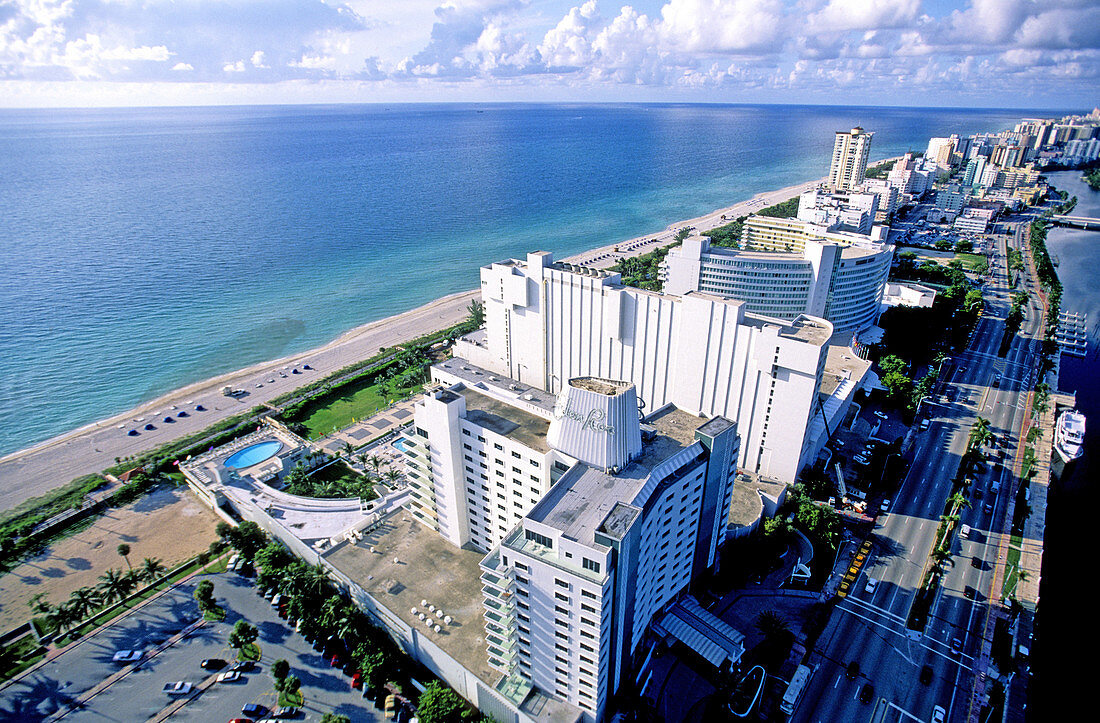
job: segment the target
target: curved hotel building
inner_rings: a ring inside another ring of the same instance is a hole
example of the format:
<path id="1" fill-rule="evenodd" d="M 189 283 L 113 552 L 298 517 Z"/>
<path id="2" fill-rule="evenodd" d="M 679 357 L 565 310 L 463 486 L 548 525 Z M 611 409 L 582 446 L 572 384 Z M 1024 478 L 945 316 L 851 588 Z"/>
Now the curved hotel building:
<path id="1" fill-rule="evenodd" d="M 837 240 L 803 239 L 797 252 L 750 251 L 713 247 L 704 236 L 685 239 L 680 247 L 672 249 L 661 266 L 660 275 L 665 293 L 680 295 L 692 291 L 700 291 L 744 302 L 747 312 L 784 320 L 793 320 L 804 314 L 829 320 L 837 332 L 859 331 L 875 323 L 892 261 L 894 246 L 856 238 L 845 244 Z"/>

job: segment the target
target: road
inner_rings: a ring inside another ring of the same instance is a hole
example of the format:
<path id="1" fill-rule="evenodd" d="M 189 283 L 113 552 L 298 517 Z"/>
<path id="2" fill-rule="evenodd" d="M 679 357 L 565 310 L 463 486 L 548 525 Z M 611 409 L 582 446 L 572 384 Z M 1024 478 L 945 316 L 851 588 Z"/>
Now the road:
<path id="1" fill-rule="evenodd" d="M 1023 327 L 1004 359 L 997 354 L 1010 301 L 1005 274 L 1006 240 L 998 241 L 993 281 L 985 288 L 986 310 L 965 351 L 943 368 L 947 379 L 941 397 L 923 405 L 930 410 L 930 427 L 919 435 L 914 446 L 910 470 L 895 497 L 893 507 L 876 521 L 871 558 L 847 597 L 839 603 L 810 661 L 819 666 L 792 720 L 812 722 L 930 720 L 934 705 L 945 707 L 949 722 L 968 719 L 973 661 L 979 647 L 983 606 L 988 605 L 996 555 L 996 533 L 1007 526 L 1004 516 L 1011 489 L 1011 461 L 1019 450 L 1018 434 L 1038 352 L 1039 314 L 1032 300 Z M 982 497 L 969 509 L 962 509 L 960 524 L 969 524 L 973 531 L 965 541 L 956 534 L 952 549 L 954 560 L 932 605 L 928 623 L 922 635 L 906 630 L 905 622 L 926 567 L 946 498 L 950 493 L 973 422 L 978 415 L 990 420 L 992 431 L 1002 443 L 1008 471 L 996 465 L 977 476 L 970 494 Z M 868 683 L 875 687 L 871 702 L 858 701 L 859 690 Z M 845 677 L 845 667 L 855 660 L 861 671 L 855 679 Z M 927 686 L 919 681 L 921 669 L 930 665 L 933 678 Z M 864 589 L 868 576 L 880 580 L 872 594 Z M 952 651 L 952 641 L 958 639 L 960 651 Z M 997 387 L 992 386 L 995 375 L 1003 375 Z"/>

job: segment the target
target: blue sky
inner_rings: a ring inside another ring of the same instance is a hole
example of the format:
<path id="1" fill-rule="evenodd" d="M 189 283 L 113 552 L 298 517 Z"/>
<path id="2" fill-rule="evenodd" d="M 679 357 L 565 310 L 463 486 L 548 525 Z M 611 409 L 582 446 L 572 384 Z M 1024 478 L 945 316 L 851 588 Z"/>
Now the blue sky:
<path id="1" fill-rule="evenodd" d="M 0 0 L 0 106 L 31 106 L 448 101 L 686 101 L 1020 107 L 1091 109 L 1100 99 L 1100 0 L 587 0 Z"/>

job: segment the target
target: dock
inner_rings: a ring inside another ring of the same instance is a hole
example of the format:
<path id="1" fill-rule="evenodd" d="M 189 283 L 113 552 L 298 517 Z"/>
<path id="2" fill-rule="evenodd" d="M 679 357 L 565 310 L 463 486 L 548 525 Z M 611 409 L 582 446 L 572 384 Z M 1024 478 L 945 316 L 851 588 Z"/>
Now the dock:
<path id="1" fill-rule="evenodd" d="M 1088 323 L 1088 315 L 1076 312 L 1060 312 L 1058 328 L 1056 334 L 1056 341 L 1060 346 L 1063 353 L 1082 358 L 1087 355 L 1089 334 Z"/>

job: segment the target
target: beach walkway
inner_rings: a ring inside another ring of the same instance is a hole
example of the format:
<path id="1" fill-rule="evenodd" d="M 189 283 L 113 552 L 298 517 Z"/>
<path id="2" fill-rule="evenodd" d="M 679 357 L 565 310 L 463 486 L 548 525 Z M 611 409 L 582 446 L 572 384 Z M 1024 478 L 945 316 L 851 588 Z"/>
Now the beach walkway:
<path id="1" fill-rule="evenodd" d="M 376 354 L 381 347 L 392 347 L 424 335 L 460 323 L 467 315 L 467 305 L 480 294 L 477 289 L 446 296 L 413 310 L 359 327 L 322 347 L 253 366 L 187 386 L 111 418 L 88 425 L 0 459 L 0 510 L 9 509 L 28 499 L 43 494 L 85 474 L 100 472 L 115 464 L 116 459 L 136 455 L 170 441 L 199 432 L 214 423 L 268 402 L 305 384 Z M 611 244 L 562 260 L 602 268 L 613 266 L 620 258 L 641 255 L 673 242 L 677 231 L 689 225 L 702 232 L 788 199 L 820 183 L 812 181 L 761 194 L 697 218 L 674 223 L 662 231 Z M 226 386 L 242 389 L 247 393 L 234 399 L 220 392 Z M 343 430 L 349 444 L 359 447 L 358 431 Z M 182 418 L 175 415 L 178 410 L 186 410 L 190 416 Z M 129 429 L 139 429 L 139 436 L 128 436 Z M 146 423 L 152 423 L 156 430 L 143 430 Z M 162 421 L 167 415 L 174 418 L 169 424 Z M 300 374 L 286 373 L 298 367 Z M 307 363 L 313 370 L 300 369 Z M 194 411 L 200 404 L 206 411 Z"/>

